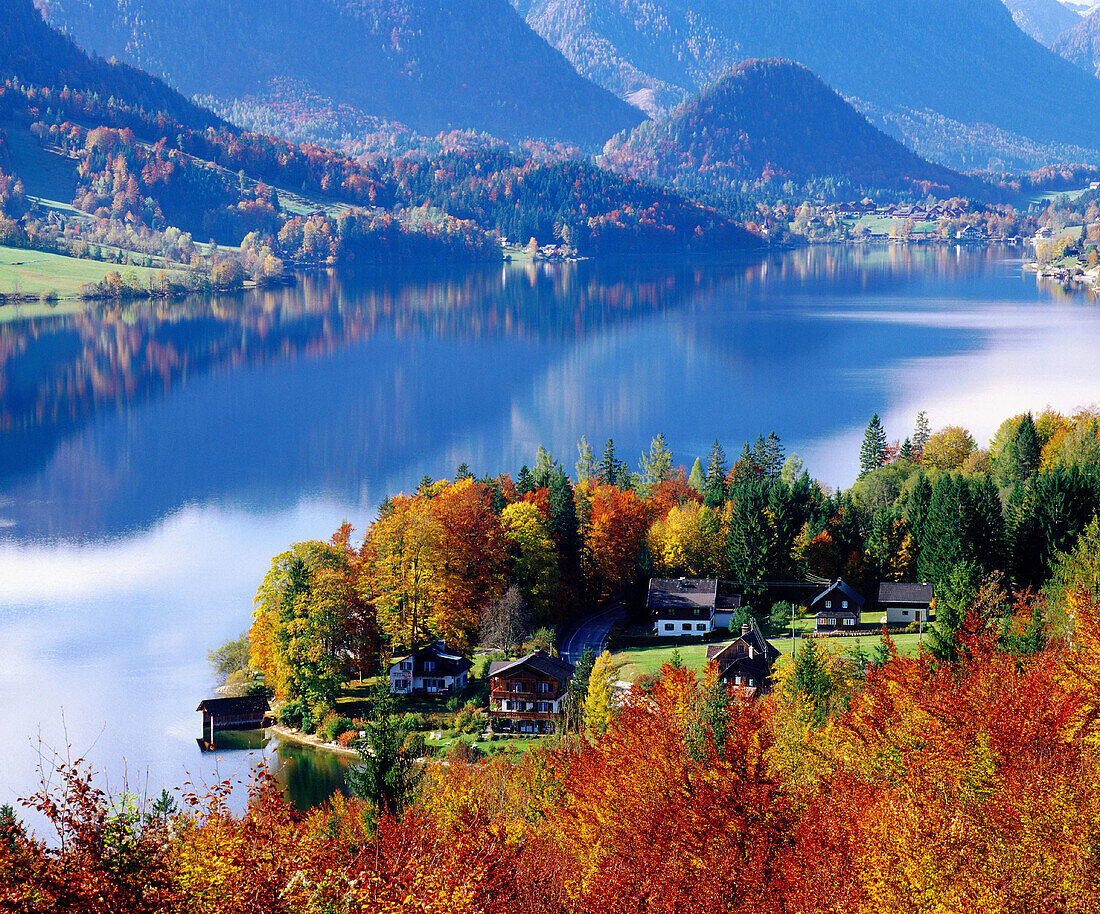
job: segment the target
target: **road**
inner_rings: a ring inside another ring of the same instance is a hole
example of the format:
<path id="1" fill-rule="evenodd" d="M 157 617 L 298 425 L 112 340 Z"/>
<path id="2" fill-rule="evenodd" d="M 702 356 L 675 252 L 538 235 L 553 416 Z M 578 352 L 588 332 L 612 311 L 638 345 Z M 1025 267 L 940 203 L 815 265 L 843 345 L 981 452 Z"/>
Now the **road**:
<path id="1" fill-rule="evenodd" d="M 625 598 L 620 596 L 613 598 L 608 607 L 576 623 L 567 633 L 561 645 L 560 652 L 562 659 L 574 664 L 578 661 L 585 649 L 590 647 L 597 656 L 602 650 L 613 625 L 624 618 L 626 614 Z"/>

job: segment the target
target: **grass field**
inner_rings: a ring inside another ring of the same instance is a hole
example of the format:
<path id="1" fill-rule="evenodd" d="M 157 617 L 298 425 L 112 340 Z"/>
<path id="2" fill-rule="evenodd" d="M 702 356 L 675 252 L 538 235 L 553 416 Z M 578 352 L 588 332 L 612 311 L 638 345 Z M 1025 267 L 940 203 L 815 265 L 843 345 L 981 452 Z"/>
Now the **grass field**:
<path id="1" fill-rule="evenodd" d="M 905 220 L 876 215 L 873 216 L 864 216 L 851 222 L 853 227 L 866 228 L 874 234 L 889 235 L 895 226 L 899 231 L 904 227 Z M 933 234 L 939 226 L 934 222 L 923 221 L 915 223 L 912 230 L 913 234 Z"/>
<path id="2" fill-rule="evenodd" d="M 0 123 L 6 134 L 12 160 L 12 169 L 23 181 L 27 194 L 56 201 L 73 201 L 78 183 L 77 161 L 43 148 L 25 126 L 12 122 Z"/>
<path id="3" fill-rule="evenodd" d="M 681 660 L 687 668 L 700 670 L 705 663 L 707 644 L 661 645 L 642 647 L 617 652 L 612 656 L 620 665 L 619 678 L 632 682 L 640 675 L 653 675 L 678 652 Z M 857 648 L 868 654 L 873 650 L 880 638 L 877 630 L 869 630 L 864 636 L 836 639 L 846 653 L 854 653 Z M 916 654 L 920 651 L 921 635 L 917 633 L 898 633 L 891 637 L 900 655 Z M 791 637 L 786 637 L 770 638 L 769 642 L 783 654 L 791 654 Z M 863 613 L 861 621 L 866 625 L 881 625 L 883 613 Z M 813 629 L 812 617 L 796 620 L 796 631 L 800 633 Z"/>
<path id="4" fill-rule="evenodd" d="M 0 246 L 0 293 L 16 293 L 37 295 L 54 290 L 63 298 L 75 298 L 81 285 L 102 280 L 108 272 L 115 271 L 125 274 L 134 271 L 143 282 L 154 276 L 161 270 L 134 266 L 106 263 L 29 250 Z M 47 308 L 45 314 L 52 310 Z"/>

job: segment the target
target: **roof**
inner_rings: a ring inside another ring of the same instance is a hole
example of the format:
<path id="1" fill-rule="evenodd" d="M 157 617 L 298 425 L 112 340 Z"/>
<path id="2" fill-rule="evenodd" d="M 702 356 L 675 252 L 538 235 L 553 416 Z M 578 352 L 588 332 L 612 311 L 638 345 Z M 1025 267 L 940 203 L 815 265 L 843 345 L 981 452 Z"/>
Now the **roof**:
<path id="1" fill-rule="evenodd" d="M 753 624 L 748 632 L 731 641 L 718 644 L 709 645 L 706 652 L 706 660 L 716 660 L 729 649 L 740 642 L 744 642 L 752 646 L 755 652 L 771 664 L 779 655 L 780 651 L 764 638 L 757 627 Z"/>
<path id="2" fill-rule="evenodd" d="M 561 681 L 567 681 L 573 678 L 574 665 L 552 656 L 543 651 L 536 651 L 514 661 L 494 661 L 490 664 L 489 675 L 496 676 L 519 669 L 525 666 L 538 672 Z"/>
<path id="3" fill-rule="evenodd" d="M 391 671 L 398 664 L 406 660 L 411 656 L 414 660 L 414 672 L 422 671 L 424 660 L 433 660 L 437 667 L 431 672 L 449 675 L 458 676 L 472 668 L 472 661 L 456 651 L 447 648 L 446 644 L 441 642 L 436 643 L 419 648 L 410 655 L 395 658 L 390 667 Z"/>
<path id="4" fill-rule="evenodd" d="M 264 696 L 251 696 L 216 698 L 208 698 L 201 701 L 195 711 L 204 711 L 212 715 L 239 715 L 253 712 L 261 714 L 269 709 L 268 699 Z"/>
<path id="5" fill-rule="evenodd" d="M 716 609 L 724 611 L 736 610 L 742 606 L 742 594 L 726 594 L 717 596 L 715 605 Z"/>
<path id="6" fill-rule="evenodd" d="M 714 608 L 717 592 L 717 579 L 708 579 L 678 578 L 680 579 L 650 579 L 647 606 L 651 609 Z"/>
<path id="7" fill-rule="evenodd" d="M 928 584 L 884 582 L 879 585 L 878 598 L 878 603 L 911 603 L 925 605 L 930 604 L 933 597 L 933 586 Z"/>
<path id="8" fill-rule="evenodd" d="M 865 603 L 865 599 L 847 584 L 842 580 L 839 579 L 828 588 L 813 599 L 808 608 L 812 610 L 816 604 L 828 597 L 839 593 L 848 600 L 855 603 L 857 607 L 862 607 Z"/>

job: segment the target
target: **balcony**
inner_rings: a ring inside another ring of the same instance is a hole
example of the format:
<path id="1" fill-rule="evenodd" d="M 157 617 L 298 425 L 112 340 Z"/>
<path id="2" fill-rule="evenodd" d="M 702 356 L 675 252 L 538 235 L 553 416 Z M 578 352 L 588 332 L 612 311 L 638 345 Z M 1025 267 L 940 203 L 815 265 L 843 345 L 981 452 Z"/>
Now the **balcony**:
<path id="1" fill-rule="evenodd" d="M 551 712 L 521 711 L 507 711 L 492 709 L 489 711 L 490 717 L 502 719 L 518 721 L 554 721 L 562 715 Z"/>
<path id="2" fill-rule="evenodd" d="M 548 692 L 516 691 L 500 688 L 491 690 L 490 695 L 491 699 L 495 701 L 507 700 L 514 701 L 555 701 L 561 698 L 564 693 L 564 689 Z"/>

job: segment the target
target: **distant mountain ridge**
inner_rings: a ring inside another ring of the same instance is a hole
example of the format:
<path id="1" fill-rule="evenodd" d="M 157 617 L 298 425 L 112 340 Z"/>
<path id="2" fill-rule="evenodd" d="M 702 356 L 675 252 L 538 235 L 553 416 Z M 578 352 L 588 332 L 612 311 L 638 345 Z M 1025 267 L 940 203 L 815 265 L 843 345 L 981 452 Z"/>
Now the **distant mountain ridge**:
<path id="1" fill-rule="evenodd" d="M 861 109 L 872 108 L 882 113 L 882 125 L 917 151 L 955 168 L 985 167 L 991 159 L 1034 167 L 1058 157 L 1054 145 L 1077 147 L 1100 162 L 1100 120 L 1081 117 L 1081 112 L 1100 110 L 1100 82 L 1080 72 L 1021 32 L 1000 0 L 896 0 L 887 7 L 875 0 L 701 0 L 688 4 L 680 0 L 512 0 L 527 21 L 589 77 L 653 113 L 668 110 L 745 58 L 777 57 L 799 61 Z"/>
<path id="2" fill-rule="evenodd" d="M 215 97 L 228 105 L 247 96 L 253 105 L 293 103 L 286 91 L 297 83 L 336 105 L 347 105 L 366 116 L 399 122 L 428 135 L 452 129 L 470 128 L 512 140 L 530 137 L 598 147 L 613 133 L 640 123 L 642 115 L 606 90 L 581 77 L 559 53 L 536 35 L 504 0 L 248 0 L 38 0 L 50 22 L 71 34 L 81 45 L 104 56 L 115 56 L 159 75 L 185 94 Z"/>
<path id="3" fill-rule="evenodd" d="M 1100 7 L 1091 13 L 1071 29 L 1059 37 L 1052 46 L 1053 50 L 1084 71 L 1100 79 Z"/>
<path id="4" fill-rule="evenodd" d="M 1003 0 L 1019 28 L 1045 46 L 1050 47 L 1059 36 L 1080 22 L 1081 14 L 1056 0 Z"/>
<path id="5" fill-rule="evenodd" d="M 641 125 L 632 132 L 615 137 L 605 146 L 603 164 L 619 173 L 676 187 L 690 193 L 735 197 L 745 185 L 780 185 L 789 182 L 801 185 L 823 178 L 849 192 L 882 189 L 912 191 L 920 184 L 959 195 L 973 191 L 973 181 L 944 167 L 930 163 L 868 123 L 865 118 L 809 70 L 788 60 L 747 60 L 667 116 Z"/>

